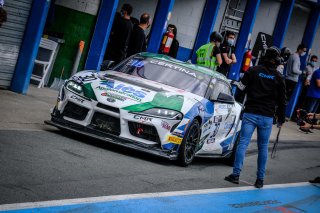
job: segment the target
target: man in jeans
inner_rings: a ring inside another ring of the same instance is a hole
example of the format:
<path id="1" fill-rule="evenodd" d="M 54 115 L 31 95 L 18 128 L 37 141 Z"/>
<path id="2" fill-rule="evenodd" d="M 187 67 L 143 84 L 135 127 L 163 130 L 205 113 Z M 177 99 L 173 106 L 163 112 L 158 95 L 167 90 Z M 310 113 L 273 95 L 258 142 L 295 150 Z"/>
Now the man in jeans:
<path id="1" fill-rule="evenodd" d="M 277 47 L 272 47 L 267 49 L 266 53 L 263 59 L 262 65 L 252 67 L 244 76 L 239 84 L 240 89 L 246 89 L 247 93 L 247 99 L 245 106 L 242 122 L 240 137 L 235 156 L 235 160 L 232 174 L 226 177 L 225 180 L 239 185 L 239 178 L 245 156 L 246 151 L 251 139 L 253 132 L 257 127 L 258 141 L 258 161 L 257 178 L 254 186 L 261 189 L 263 186 L 268 153 L 268 147 L 269 139 L 272 129 L 274 115 L 276 114 L 278 121 L 278 128 L 284 123 L 285 119 L 286 96 L 285 89 L 285 82 L 281 75 L 276 69 L 280 62 L 280 51 Z"/>

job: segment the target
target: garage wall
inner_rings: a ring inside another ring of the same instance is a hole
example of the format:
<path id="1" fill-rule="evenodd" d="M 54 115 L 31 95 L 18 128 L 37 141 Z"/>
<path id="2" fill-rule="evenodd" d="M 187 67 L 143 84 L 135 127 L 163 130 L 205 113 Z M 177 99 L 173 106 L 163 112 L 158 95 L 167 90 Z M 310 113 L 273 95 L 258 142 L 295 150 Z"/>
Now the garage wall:
<path id="1" fill-rule="evenodd" d="M 275 27 L 279 10 L 281 5 L 280 1 L 270 0 L 262 0 L 259 7 L 256 17 L 256 20 L 253 27 L 251 38 L 251 49 L 254 46 L 258 33 L 261 32 L 271 35 L 272 35 Z"/>
<path id="2" fill-rule="evenodd" d="M 318 56 L 319 59 L 320 57 L 320 25 L 318 25 L 317 32 L 313 42 L 313 46 L 311 50 L 311 54 L 314 54 Z M 318 67 L 320 64 L 320 62 L 318 62 Z"/>
<path id="3" fill-rule="evenodd" d="M 297 46 L 301 43 L 303 36 L 304 31 L 306 26 L 308 17 L 310 10 L 309 8 L 303 7 L 296 4 L 295 5 L 292 14 L 291 19 L 289 23 L 288 30 L 285 37 L 283 46 L 290 48 L 294 53 L 296 50 Z M 315 42 L 316 44 L 316 39 Z"/>
<path id="4" fill-rule="evenodd" d="M 69 78 L 71 74 L 73 64 L 77 53 L 79 43 L 82 39 L 85 43 L 85 47 L 80 61 L 78 70 L 83 70 L 89 48 L 93 32 L 100 3 L 100 0 L 86 0 L 88 1 L 70 0 L 66 1 L 60 0 L 56 0 L 54 7 L 54 16 L 50 18 L 50 24 L 45 27 L 44 33 L 50 35 L 63 39 L 65 42 L 61 44 L 50 76 L 49 86 L 55 77 L 59 78 L 62 72 L 64 66 L 63 79 Z"/>
<path id="5" fill-rule="evenodd" d="M 196 1 L 192 0 L 175 0 L 175 3 L 173 7 L 171 19 L 169 23 L 176 25 L 178 31 L 177 38 L 179 42 L 180 46 L 177 58 L 184 61 L 190 59 L 195 40 L 197 35 L 202 15 L 203 10 L 205 5 L 206 0 L 200 0 Z"/>

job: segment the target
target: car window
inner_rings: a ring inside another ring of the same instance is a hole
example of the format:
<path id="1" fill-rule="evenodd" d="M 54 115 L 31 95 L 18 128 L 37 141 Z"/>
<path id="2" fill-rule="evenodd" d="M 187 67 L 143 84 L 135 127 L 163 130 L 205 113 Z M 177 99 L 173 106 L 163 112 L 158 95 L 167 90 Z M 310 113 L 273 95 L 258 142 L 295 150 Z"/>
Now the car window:
<path id="1" fill-rule="evenodd" d="M 114 68 L 115 71 L 117 71 L 154 81 L 190 92 L 204 97 L 206 91 L 211 77 L 205 74 L 185 67 L 181 65 L 157 59 L 149 58 L 138 57 L 134 57 L 127 60 Z"/>
<path id="2" fill-rule="evenodd" d="M 219 80 L 213 79 L 211 86 L 210 97 L 211 100 L 217 100 L 218 97 L 221 92 L 226 94 L 231 95 L 231 91 L 230 87 L 226 82 Z"/>

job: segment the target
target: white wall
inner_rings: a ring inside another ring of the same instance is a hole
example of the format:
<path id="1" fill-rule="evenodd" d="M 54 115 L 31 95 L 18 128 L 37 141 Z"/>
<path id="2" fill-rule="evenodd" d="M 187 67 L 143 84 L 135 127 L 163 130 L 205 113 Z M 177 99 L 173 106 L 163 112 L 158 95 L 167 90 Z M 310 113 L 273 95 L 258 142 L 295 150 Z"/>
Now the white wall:
<path id="1" fill-rule="evenodd" d="M 196 38 L 201 19 L 205 2 L 205 0 L 196 0 L 198 1 L 190 0 L 175 0 L 169 23 L 174 24 L 177 28 L 178 32 L 177 37 L 181 47 L 192 49 Z"/>
<path id="2" fill-rule="evenodd" d="M 281 4 L 279 1 L 273 0 L 262 0 L 259 6 L 259 8 L 256 16 L 256 20 L 253 27 L 251 38 L 251 49 L 254 46 L 258 33 L 261 32 L 268 34 L 272 36 L 275 26 L 277 19 L 278 14 Z"/>
<path id="3" fill-rule="evenodd" d="M 216 19 L 216 21 L 214 25 L 214 31 L 219 31 L 220 27 L 223 17 L 227 3 L 227 0 L 221 0 L 220 3 L 219 9 L 218 12 Z"/>
<path id="4" fill-rule="evenodd" d="M 72 9 L 82 12 L 87 13 L 93 15 L 97 15 L 100 4 L 100 0 L 85 0 L 87 1 L 79 0 L 56 0 L 55 4 L 58 5 L 66 7 Z"/>
<path id="5" fill-rule="evenodd" d="M 320 58 L 320 24 L 317 29 L 317 32 L 313 42 L 313 46 L 311 50 L 311 54 L 314 54 L 318 56 L 318 58 Z M 318 64 L 319 66 L 320 62 L 318 62 Z M 319 61 L 320 61 L 320 60 L 317 60 Z"/>
<path id="6" fill-rule="evenodd" d="M 291 49 L 294 53 L 295 52 L 297 47 L 302 41 L 303 35 L 307 22 L 308 17 L 310 10 L 310 9 L 303 7 L 295 5 L 293 9 L 292 15 L 289 24 L 287 32 L 284 40 L 283 47 L 287 47 Z"/>

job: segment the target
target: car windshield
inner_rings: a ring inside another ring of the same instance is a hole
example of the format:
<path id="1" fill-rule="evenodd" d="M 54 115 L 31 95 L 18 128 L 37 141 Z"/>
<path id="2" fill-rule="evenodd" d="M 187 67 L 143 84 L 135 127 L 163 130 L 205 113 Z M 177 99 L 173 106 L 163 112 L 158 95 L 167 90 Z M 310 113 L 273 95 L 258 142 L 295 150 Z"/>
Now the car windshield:
<path id="1" fill-rule="evenodd" d="M 136 76 L 157 82 L 177 88 L 199 95 L 204 97 L 211 77 L 205 74 L 185 67 L 178 64 L 173 63 L 163 60 L 151 58 L 138 57 L 134 57 L 127 60 L 114 68 L 115 71 L 117 71 Z"/>

